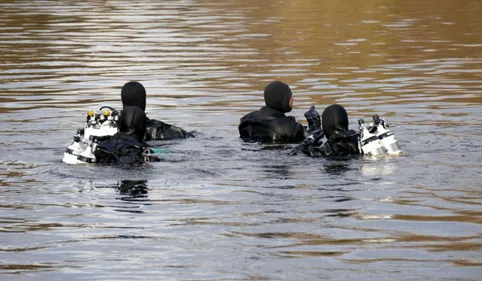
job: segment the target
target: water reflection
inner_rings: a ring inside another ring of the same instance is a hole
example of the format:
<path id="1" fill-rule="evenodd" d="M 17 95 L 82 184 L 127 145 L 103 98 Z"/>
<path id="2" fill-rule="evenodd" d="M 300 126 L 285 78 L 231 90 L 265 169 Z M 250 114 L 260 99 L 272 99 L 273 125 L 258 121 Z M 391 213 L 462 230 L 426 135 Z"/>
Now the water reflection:
<path id="1" fill-rule="evenodd" d="M 104 189 L 104 188 L 116 190 L 119 196 L 115 200 L 119 200 L 125 204 L 120 205 L 116 204 L 113 206 L 114 210 L 121 212 L 140 213 L 144 212 L 142 208 L 151 204 L 148 195 L 149 188 L 148 187 L 148 180 L 122 180 L 114 184 L 109 185 L 101 184 L 93 184 L 94 188 L 99 188 Z"/>
<path id="2" fill-rule="evenodd" d="M 383 176 L 387 176 L 391 175 L 395 173 L 397 168 L 397 159 L 388 157 L 377 159 L 366 159 L 362 161 L 361 170 L 361 175 L 367 177 L 371 177 L 378 178 Z M 399 156 L 398 161 L 400 158 L 405 156 Z"/>
<path id="3" fill-rule="evenodd" d="M 264 164 L 259 168 L 262 168 L 265 173 L 265 178 L 268 179 L 277 179 L 281 180 L 286 179 L 291 179 L 294 173 L 290 170 L 293 168 L 291 164 Z M 289 187 L 282 187 L 285 188 L 292 188 L 291 186 Z"/>
<path id="4" fill-rule="evenodd" d="M 147 180 L 123 180 L 115 187 L 118 191 L 119 195 L 127 195 L 127 197 L 121 197 L 121 200 L 130 201 L 132 200 L 130 199 L 135 199 L 135 201 L 149 201 L 147 200 L 143 200 L 148 198 L 147 192 L 148 194 Z"/>
<path id="5" fill-rule="evenodd" d="M 350 165 L 345 162 L 349 160 L 347 159 L 338 159 L 330 158 L 330 162 L 323 165 L 324 169 L 325 172 L 332 175 L 338 175 L 338 176 L 342 175 L 348 171 L 350 170 Z"/>

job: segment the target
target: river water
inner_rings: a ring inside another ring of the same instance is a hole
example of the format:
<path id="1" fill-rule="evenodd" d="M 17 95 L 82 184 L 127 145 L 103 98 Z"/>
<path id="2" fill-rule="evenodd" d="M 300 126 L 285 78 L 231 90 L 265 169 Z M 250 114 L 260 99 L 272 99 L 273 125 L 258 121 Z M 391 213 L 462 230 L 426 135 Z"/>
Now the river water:
<path id="1" fill-rule="evenodd" d="M 478 0 L 366 1 L 253 0 L 107 1 L 1 1 L 0 6 L 0 115 L 0 280 L 482 280 L 482 2 Z M 387 159 L 329 159 L 287 155 L 289 147 L 264 147 L 239 141 L 237 126 L 241 116 L 263 105 L 262 89 L 273 80 L 282 80 L 291 86 L 296 101 L 291 115 L 306 125 L 303 114 L 314 103 L 320 112 L 331 103 L 343 104 L 350 115 L 350 127 L 356 129 L 356 120 L 377 114 L 389 120 L 405 155 Z M 161 162 L 131 169 L 111 167 L 69 166 L 60 160 L 76 129 L 84 125 L 86 111 L 108 105 L 120 108 L 120 87 L 131 79 L 142 82 L 148 91 L 148 116 L 198 132 L 195 139 L 154 143 L 170 151 Z"/>

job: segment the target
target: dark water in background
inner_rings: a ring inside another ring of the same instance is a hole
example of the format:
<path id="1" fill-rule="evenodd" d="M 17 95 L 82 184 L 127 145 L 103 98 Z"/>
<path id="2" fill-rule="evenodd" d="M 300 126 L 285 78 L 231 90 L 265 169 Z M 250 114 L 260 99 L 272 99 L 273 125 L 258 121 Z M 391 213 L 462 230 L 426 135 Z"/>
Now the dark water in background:
<path id="1" fill-rule="evenodd" d="M 2 1 L 0 5 L 0 116 L 0 280 L 481 280 L 482 272 L 482 69 L 482 1 L 311 1 L 303 0 L 281 1 L 185 1 Z M 321 110 L 330 103 L 342 103 L 349 112 L 353 129 L 358 118 L 367 118 L 376 113 L 389 120 L 406 154 L 402 157 L 378 160 L 354 159 L 341 161 L 286 156 L 287 150 L 263 150 L 257 145 L 240 143 L 237 128 L 240 116 L 262 106 L 262 89 L 276 78 L 290 84 L 296 98 L 292 115 L 305 124 L 303 114 L 313 103 Z M 129 80 L 142 81 L 148 92 L 147 115 L 200 133 L 196 139 L 158 144 L 172 151 L 163 162 L 132 170 L 89 166 L 67 166 L 60 159 L 76 128 L 83 125 L 85 111 L 105 105 L 120 107 L 120 87 Z"/>

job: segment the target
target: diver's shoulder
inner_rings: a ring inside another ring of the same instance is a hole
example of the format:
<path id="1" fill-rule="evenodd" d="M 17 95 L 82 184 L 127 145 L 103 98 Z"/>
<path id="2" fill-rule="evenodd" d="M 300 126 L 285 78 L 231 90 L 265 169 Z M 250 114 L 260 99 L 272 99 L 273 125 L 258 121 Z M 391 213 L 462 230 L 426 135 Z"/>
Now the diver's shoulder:
<path id="1" fill-rule="evenodd" d="M 259 111 L 253 111 L 249 113 L 248 113 L 242 117 L 240 119 L 241 123 L 247 121 L 254 119 L 256 119 L 257 116 Z"/>

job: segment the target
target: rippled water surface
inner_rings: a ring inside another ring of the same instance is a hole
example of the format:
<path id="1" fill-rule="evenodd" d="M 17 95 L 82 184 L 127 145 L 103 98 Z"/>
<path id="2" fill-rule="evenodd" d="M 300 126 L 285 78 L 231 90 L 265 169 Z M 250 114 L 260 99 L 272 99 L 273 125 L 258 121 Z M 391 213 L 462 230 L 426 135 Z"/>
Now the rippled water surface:
<path id="1" fill-rule="evenodd" d="M 482 280 L 482 2 L 477 0 L 401 1 L 321 1 L 183 0 L 179 1 L 1 1 L 0 6 L 0 138 L 0 280 Z M 306 125 L 303 114 L 313 103 L 321 111 L 329 104 L 340 103 L 348 109 L 352 129 L 358 119 L 378 114 L 389 120 L 405 153 L 402 157 L 383 159 L 329 159 L 286 156 L 290 147 L 264 147 L 239 141 L 237 127 L 241 116 L 263 105 L 262 90 L 272 80 L 281 80 L 291 85 L 296 101 L 291 114 Z M 68 166 L 60 160 L 77 127 L 83 126 L 85 111 L 105 105 L 120 107 L 120 87 L 129 80 L 142 81 L 148 92 L 147 116 L 199 132 L 196 139 L 154 143 L 171 151 L 162 162 L 131 169 L 89 166 Z"/>

